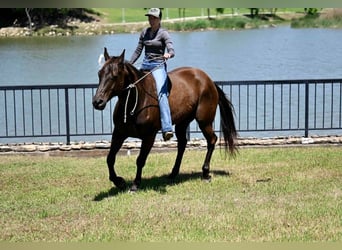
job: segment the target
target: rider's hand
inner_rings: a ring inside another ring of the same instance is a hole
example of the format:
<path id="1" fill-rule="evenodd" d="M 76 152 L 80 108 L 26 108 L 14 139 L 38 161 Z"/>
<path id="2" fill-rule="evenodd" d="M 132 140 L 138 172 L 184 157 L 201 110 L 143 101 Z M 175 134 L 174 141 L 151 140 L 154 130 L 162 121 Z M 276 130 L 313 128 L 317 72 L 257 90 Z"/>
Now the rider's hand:
<path id="1" fill-rule="evenodd" d="M 166 53 L 163 55 L 164 59 L 168 59 L 171 58 L 171 54 L 167 53 Z"/>

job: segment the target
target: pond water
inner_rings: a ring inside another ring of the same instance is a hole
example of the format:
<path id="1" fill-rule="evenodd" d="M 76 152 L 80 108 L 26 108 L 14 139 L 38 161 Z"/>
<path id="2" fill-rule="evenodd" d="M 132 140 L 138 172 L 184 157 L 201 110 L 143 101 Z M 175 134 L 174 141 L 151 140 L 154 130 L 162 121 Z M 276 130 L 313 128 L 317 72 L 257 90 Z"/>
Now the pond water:
<path id="1" fill-rule="evenodd" d="M 340 43 L 342 39 L 342 30 L 328 29 L 293 29 L 287 26 L 273 28 L 249 30 L 188 32 L 179 32 L 171 33 L 175 45 L 176 57 L 168 61 L 169 70 L 182 66 L 192 66 L 201 68 L 205 71 L 216 81 L 245 80 L 257 80 L 342 78 L 342 61 L 340 57 L 342 50 Z M 64 84 L 87 83 L 97 83 L 98 57 L 103 51 L 103 47 L 107 47 L 111 55 L 119 55 L 124 48 L 126 52 L 126 59 L 130 58 L 136 46 L 139 33 L 96 36 L 63 37 L 0 38 L 0 85 Z"/>

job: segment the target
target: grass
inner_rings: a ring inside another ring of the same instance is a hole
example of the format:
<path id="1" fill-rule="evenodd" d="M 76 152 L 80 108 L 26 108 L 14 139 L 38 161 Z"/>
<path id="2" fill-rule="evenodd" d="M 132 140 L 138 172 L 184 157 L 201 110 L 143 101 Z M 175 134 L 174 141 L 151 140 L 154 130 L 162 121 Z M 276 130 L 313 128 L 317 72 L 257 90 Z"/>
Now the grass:
<path id="1" fill-rule="evenodd" d="M 260 12 L 260 18 L 249 18 L 243 15 L 249 14 L 250 10 L 246 8 L 241 8 L 237 11 L 240 15 L 229 16 L 234 12 L 232 8 L 225 8 L 223 14 L 217 14 L 215 8 L 211 8 L 210 11 L 211 20 L 208 19 L 207 8 L 185 8 L 185 17 L 204 17 L 201 19 L 182 19 L 183 14 L 182 10 L 179 14 L 179 8 L 168 8 L 163 10 L 163 27 L 173 31 L 189 31 L 207 29 L 232 29 L 255 28 L 262 26 L 272 25 L 286 22 L 290 22 L 277 16 L 270 18 L 264 18 L 265 14 L 269 14 L 269 9 L 262 9 Z M 142 8 L 128 9 L 109 9 L 99 8 L 94 10 L 94 12 L 98 13 L 103 22 L 111 24 L 118 24 L 123 23 L 123 12 L 124 14 L 124 21 L 125 25 L 121 25 L 114 28 L 113 32 L 124 33 L 140 30 L 147 25 L 147 20 L 145 16 L 146 10 Z M 283 8 L 278 10 L 279 13 L 297 13 L 300 9 L 287 9 Z M 134 22 L 146 22 L 144 23 L 137 23 L 133 25 Z M 104 31 L 96 31 L 100 33 Z M 103 33 L 109 32 L 108 30 Z"/>
<path id="2" fill-rule="evenodd" d="M 125 8 L 124 10 L 121 8 L 96 8 L 91 9 L 96 13 L 108 23 L 121 23 L 123 18 L 122 19 L 123 12 L 125 17 L 125 22 L 136 22 L 147 21 L 147 18 L 145 16 L 147 9 L 141 8 Z M 172 19 L 183 18 L 183 9 L 179 13 L 179 8 L 163 8 L 163 20 Z M 185 17 L 208 17 L 207 8 L 185 8 Z M 279 13 L 290 13 L 303 12 L 304 8 L 278 8 L 277 11 Z M 240 8 L 237 10 L 236 8 L 237 13 L 242 14 L 249 14 L 251 11 L 247 8 Z M 210 8 L 210 17 L 219 17 L 223 14 L 216 14 L 216 8 Z M 224 8 L 224 12 L 223 15 L 232 14 L 235 12 L 232 8 Z M 264 9 L 259 9 L 261 14 L 265 13 L 269 13 L 269 9 L 268 8 Z"/>
<path id="3" fill-rule="evenodd" d="M 125 18 L 125 22 L 136 22 L 147 21 L 147 17 L 144 15 L 147 13 L 147 9 L 139 8 L 130 8 L 124 9 L 118 8 L 95 8 L 94 11 L 100 14 L 100 17 L 104 18 L 105 21 L 109 23 L 122 23 L 122 14 L 124 13 Z M 207 9 L 203 7 L 203 13 L 201 8 L 185 8 L 185 17 L 199 17 L 203 15 L 205 18 L 207 15 Z M 163 20 L 179 18 L 183 17 L 183 13 L 181 10 L 181 16 L 179 16 L 179 8 L 167 8 L 169 10 L 163 9 Z M 216 16 L 216 12 L 215 8 L 211 8 L 210 11 L 211 16 Z M 231 14 L 231 9 L 225 9 L 224 14 Z M 241 9 L 239 13 L 247 13 L 248 9 Z"/>
<path id="4" fill-rule="evenodd" d="M 221 17 L 210 20 L 206 19 L 188 20 L 181 20 L 169 22 L 163 22 L 162 26 L 170 31 L 191 31 L 213 29 L 218 29 L 222 30 L 227 29 L 246 29 L 244 28 L 252 29 L 250 28 L 269 27 L 286 22 L 279 18 L 274 18 L 271 20 L 264 20 L 261 18 L 253 18 L 253 19 L 243 16 L 235 16 L 233 17 Z M 133 23 L 118 24 L 106 25 L 99 26 L 95 25 L 89 28 L 87 25 L 82 25 L 76 29 L 72 30 L 68 30 L 69 34 L 76 33 L 85 33 L 90 32 L 94 35 L 104 34 L 125 33 L 129 33 L 140 32 L 147 24 L 146 19 L 145 22 Z M 48 33 L 46 30 L 42 33 Z"/>
<path id="5" fill-rule="evenodd" d="M 301 18 L 295 19 L 291 22 L 291 27 L 296 28 L 342 28 L 342 9 L 340 8 L 335 8 L 333 9 L 327 9 L 323 11 L 319 14 L 312 15 L 312 16 L 308 15 Z"/>
<path id="6" fill-rule="evenodd" d="M 242 148 L 235 159 L 228 159 L 218 150 L 214 153 L 211 166 L 213 180 L 209 183 L 201 181 L 201 167 L 205 151 L 187 150 L 181 169 L 181 174 L 175 183 L 169 183 L 165 177 L 170 171 L 176 153 L 155 153 L 150 155 L 144 170 L 141 190 L 134 194 L 118 191 L 109 181 L 104 157 L 93 158 L 52 157 L 21 155 L 1 156 L 0 169 L 0 212 L 0 241 L 53 241 L 71 242 L 76 241 L 142 241 L 234 242 L 249 241 L 266 242 L 321 242 L 342 240 L 342 188 L 341 147 L 301 147 L 297 148 Z M 135 173 L 135 156 L 117 156 L 117 172 L 129 182 L 133 180 Z"/>
<path id="7" fill-rule="evenodd" d="M 270 16 L 270 9 L 261 9 L 259 13 L 259 17 L 253 18 L 248 17 L 250 12 L 249 8 L 241 8 L 233 10 L 232 8 L 225 8 L 222 14 L 217 14 L 215 8 L 210 8 L 210 21 L 208 18 L 207 8 L 186 8 L 183 19 L 183 11 L 178 8 L 169 8 L 163 10 L 163 26 L 171 31 L 191 31 L 211 29 L 247 29 L 263 27 L 272 27 L 279 24 L 290 23 L 290 19 L 298 14 L 302 16 L 303 9 L 293 8 L 279 8 L 275 16 Z M 122 33 L 129 33 L 140 32 L 148 23 L 145 14 L 147 10 L 143 8 L 94 8 L 88 10 L 88 13 L 98 21 L 91 23 L 81 23 L 77 26 L 55 27 L 47 26 L 37 30 L 31 34 L 34 36 L 55 35 L 96 35 Z"/>
<path id="8" fill-rule="evenodd" d="M 227 17 L 223 15 L 233 14 L 233 9 L 229 8 L 225 8 L 223 14 L 217 14 L 215 8 L 210 8 L 210 16 L 214 19 L 210 20 L 207 19 L 207 8 L 185 8 L 185 17 L 199 17 L 203 15 L 204 19 L 194 20 L 182 20 L 175 22 L 166 22 L 165 19 L 175 19 L 179 18 L 184 14 L 180 14 L 178 8 L 168 8 L 167 14 L 165 8 L 163 11 L 164 15 L 163 20 L 163 26 L 174 31 L 188 31 L 206 29 L 233 29 L 256 28 L 284 23 L 291 23 L 291 27 L 296 28 L 342 28 L 342 9 L 336 8 L 330 8 L 320 9 L 320 13 L 313 16 L 307 15 L 303 15 L 304 8 L 278 8 L 275 17 L 263 19 L 269 12 L 269 8 L 260 9 L 260 18 L 249 18 L 242 16 L 250 13 L 249 8 L 239 8 L 238 13 L 243 15 Z M 123 9 L 98 8 L 94 10 L 101 18 L 104 22 L 111 23 L 122 23 L 122 19 Z M 125 19 L 125 23 L 140 22 L 148 20 L 144 15 L 147 11 L 142 8 L 129 8 L 124 10 Z M 291 14 L 302 14 L 301 17 L 294 17 L 290 20 L 286 20 L 281 18 L 285 13 Z M 116 32 L 131 32 L 130 28 L 124 27 L 116 27 Z"/>

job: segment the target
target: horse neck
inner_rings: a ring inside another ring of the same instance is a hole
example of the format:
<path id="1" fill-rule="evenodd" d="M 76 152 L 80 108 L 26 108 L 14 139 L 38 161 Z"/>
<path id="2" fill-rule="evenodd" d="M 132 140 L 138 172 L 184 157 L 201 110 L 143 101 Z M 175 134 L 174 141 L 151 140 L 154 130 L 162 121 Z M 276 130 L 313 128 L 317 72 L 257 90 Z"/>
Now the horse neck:
<path id="1" fill-rule="evenodd" d="M 126 74 L 125 81 L 125 86 L 128 87 L 133 84 L 142 95 L 146 92 L 146 90 L 149 92 L 149 88 L 148 90 L 145 88 L 150 86 L 150 84 L 146 84 L 145 85 L 146 81 L 151 81 L 150 77 L 148 74 L 147 76 L 130 63 L 126 62 L 125 65 L 125 70 Z"/>
<path id="2" fill-rule="evenodd" d="M 122 102 L 136 102 L 138 106 L 145 102 L 149 102 L 151 99 L 156 99 L 155 86 L 153 83 L 153 78 L 152 74 L 147 73 L 148 75 L 139 70 L 130 63 L 126 62 L 125 65 L 125 85 L 128 90 L 124 92 L 123 96 L 119 96 L 119 100 Z"/>
<path id="3" fill-rule="evenodd" d="M 127 62 L 125 62 L 125 75 L 126 73 L 125 79 L 125 83 L 127 86 L 131 84 L 133 84 L 139 80 L 143 75 L 136 67 L 131 64 Z"/>

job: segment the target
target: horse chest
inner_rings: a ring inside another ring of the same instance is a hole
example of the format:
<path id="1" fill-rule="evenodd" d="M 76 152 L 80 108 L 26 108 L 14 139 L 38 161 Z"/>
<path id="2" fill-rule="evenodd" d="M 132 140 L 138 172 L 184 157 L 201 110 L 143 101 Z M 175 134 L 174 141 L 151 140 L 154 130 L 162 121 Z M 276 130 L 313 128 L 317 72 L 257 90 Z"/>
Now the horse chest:
<path id="1" fill-rule="evenodd" d="M 159 113 L 155 113 L 155 112 L 151 114 L 148 112 L 142 112 L 140 113 L 138 112 L 133 114 L 127 114 L 126 118 L 122 114 L 115 116 L 114 122 L 114 126 L 118 129 L 124 133 L 128 133 L 130 137 L 138 134 L 142 131 L 153 131 L 159 128 L 160 124 Z"/>

